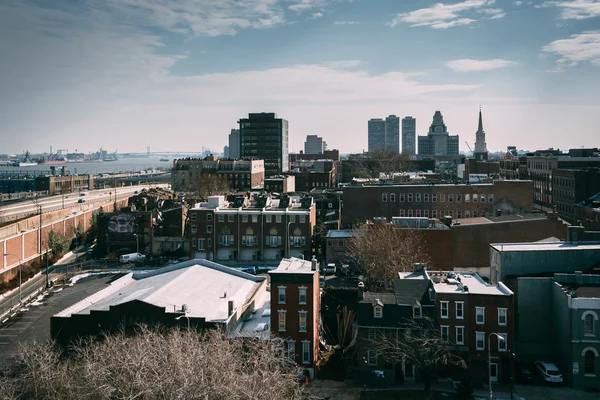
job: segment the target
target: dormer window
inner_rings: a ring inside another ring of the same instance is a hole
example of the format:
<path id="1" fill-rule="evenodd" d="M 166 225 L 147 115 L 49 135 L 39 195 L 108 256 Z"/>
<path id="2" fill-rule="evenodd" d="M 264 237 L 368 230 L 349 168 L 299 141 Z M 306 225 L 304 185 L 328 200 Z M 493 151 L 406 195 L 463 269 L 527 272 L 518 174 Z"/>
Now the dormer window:
<path id="1" fill-rule="evenodd" d="M 374 318 L 382 318 L 383 316 L 383 307 L 379 305 L 376 305 L 374 308 Z"/>
<path id="2" fill-rule="evenodd" d="M 422 317 L 422 308 L 419 306 L 413 306 L 413 318 L 416 319 L 421 319 Z"/>

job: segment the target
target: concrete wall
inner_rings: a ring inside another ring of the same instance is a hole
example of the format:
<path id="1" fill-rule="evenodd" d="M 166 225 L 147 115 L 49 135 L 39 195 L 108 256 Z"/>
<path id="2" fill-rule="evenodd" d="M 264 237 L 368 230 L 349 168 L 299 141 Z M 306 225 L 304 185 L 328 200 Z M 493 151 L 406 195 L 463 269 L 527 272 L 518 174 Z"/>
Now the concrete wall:
<path id="1" fill-rule="evenodd" d="M 516 282 L 516 304 L 517 310 L 515 327 L 516 337 L 515 353 L 519 361 L 526 361 L 530 362 L 542 359 L 551 359 L 554 354 L 552 324 L 553 317 L 551 303 L 553 278 L 519 278 Z"/>
<path id="2" fill-rule="evenodd" d="M 572 324 L 571 311 L 568 305 L 568 297 L 559 284 L 552 282 L 552 294 L 550 307 L 554 318 L 552 327 L 553 337 L 554 357 L 549 360 L 554 362 L 562 373 L 567 385 L 572 386 L 573 382 L 572 365 L 572 347 L 571 343 L 572 333 Z M 583 363 L 581 367 L 583 370 Z"/>

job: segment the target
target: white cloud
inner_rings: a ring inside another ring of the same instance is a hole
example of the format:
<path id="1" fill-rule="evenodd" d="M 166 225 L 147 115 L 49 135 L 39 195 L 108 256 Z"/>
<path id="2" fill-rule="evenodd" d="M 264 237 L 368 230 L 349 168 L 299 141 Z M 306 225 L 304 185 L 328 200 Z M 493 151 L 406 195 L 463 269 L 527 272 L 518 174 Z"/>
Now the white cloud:
<path id="1" fill-rule="evenodd" d="M 513 4 L 517 6 L 521 6 L 523 3 L 523 1 L 517 0 L 518 1 L 513 1 Z"/>
<path id="2" fill-rule="evenodd" d="M 323 13 L 319 12 L 315 12 L 317 13 L 313 13 L 311 17 L 313 19 L 317 19 L 323 17 Z"/>
<path id="3" fill-rule="evenodd" d="M 334 25 L 357 25 L 361 23 L 357 21 L 347 20 L 349 21 L 336 21 L 335 20 Z"/>
<path id="4" fill-rule="evenodd" d="M 582 62 L 588 62 L 595 66 L 600 66 L 600 31 L 590 31 L 572 35 L 568 38 L 554 41 L 542 48 L 542 51 L 561 57 L 557 61 L 559 64 L 558 70 L 564 69 L 565 67 L 574 66 Z"/>
<path id="5" fill-rule="evenodd" d="M 456 59 L 458 60 L 453 60 L 446 63 L 448 67 L 456 71 L 463 72 L 486 71 L 516 65 L 516 62 L 508 60 L 500 59 L 481 60 L 471 59 Z"/>
<path id="6" fill-rule="evenodd" d="M 600 16 L 600 0 L 566 0 L 564 1 L 546 1 L 541 4 L 535 6 L 536 8 L 557 7 L 561 9 L 560 19 L 571 19 L 580 20 L 592 18 Z"/>
<path id="7" fill-rule="evenodd" d="M 478 20 L 477 15 L 485 15 L 489 19 L 494 19 L 501 18 L 505 15 L 502 9 L 490 7 L 495 3 L 495 0 L 466 0 L 459 3 L 449 4 L 437 3 L 430 7 L 416 10 L 406 13 L 397 14 L 388 25 L 393 27 L 400 23 L 404 23 L 413 26 L 428 26 L 435 29 L 446 29 L 452 27 L 472 24 Z"/>

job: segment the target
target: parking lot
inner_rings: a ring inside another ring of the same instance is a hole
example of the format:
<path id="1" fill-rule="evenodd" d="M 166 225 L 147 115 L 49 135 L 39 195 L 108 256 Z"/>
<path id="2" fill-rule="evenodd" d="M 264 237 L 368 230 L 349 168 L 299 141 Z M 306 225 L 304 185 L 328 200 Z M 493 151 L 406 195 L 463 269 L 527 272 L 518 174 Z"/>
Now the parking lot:
<path id="1" fill-rule="evenodd" d="M 63 286 L 51 288 L 46 295 L 35 301 L 17 313 L 0 326 L 0 365 L 5 365 L 18 350 L 20 345 L 35 341 L 39 342 L 50 339 L 50 317 L 60 311 L 94 293 L 104 288 L 109 282 L 113 280 L 114 276 L 89 277 L 72 286 Z"/>

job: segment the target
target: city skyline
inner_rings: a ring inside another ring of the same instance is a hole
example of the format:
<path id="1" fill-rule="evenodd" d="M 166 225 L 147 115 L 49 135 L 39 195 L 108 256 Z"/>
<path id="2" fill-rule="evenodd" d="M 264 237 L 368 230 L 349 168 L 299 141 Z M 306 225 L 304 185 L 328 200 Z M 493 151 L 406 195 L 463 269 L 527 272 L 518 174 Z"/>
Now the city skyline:
<path id="1" fill-rule="evenodd" d="M 485 112 L 486 140 L 489 152 L 502 151 L 510 144 L 522 149 L 598 147 L 594 110 L 600 106 L 596 93 L 600 90 L 600 41 L 598 0 L 522 1 L 469 0 L 438 3 L 418 2 L 321 0 L 179 1 L 162 4 L 144 0 L 70 2 L 59 0 L 50 4 L 10 0 L 0 3 L 0 47 L 4 53 L 0 66 L 0 135 L 3 139 L 2 153 L 45 152 L 51 146 L 89 152 L 102 146 L 124 152 L 143 152 L 148 145 L 157 151 L 175 151 L 196 146 L 221 151 L 238 119 L 253 112 L 274 112 L 289 121 L 290 153 L 301 150 L 307 133 L 322 136 L 329 146 L 347 154 L 368 149 L 364 122 L 379 115 L 413 116 L 417 121 L 417 135 L 424 135 L 433 111 L 440 110 L 453 134 L 461 135 L 460 151 L 468 151 L 465 141 L 474 146 L 479 103 Z"/>

